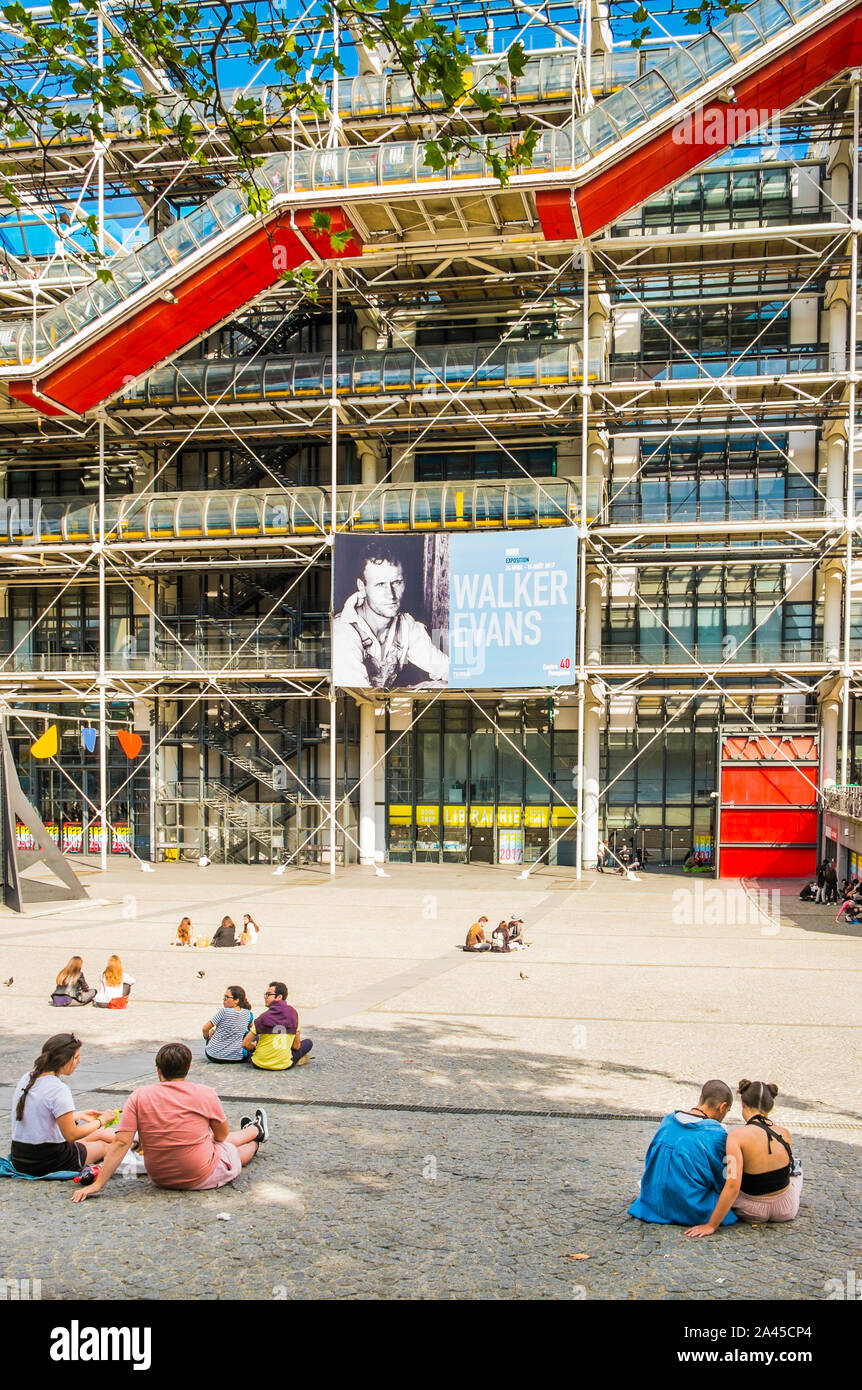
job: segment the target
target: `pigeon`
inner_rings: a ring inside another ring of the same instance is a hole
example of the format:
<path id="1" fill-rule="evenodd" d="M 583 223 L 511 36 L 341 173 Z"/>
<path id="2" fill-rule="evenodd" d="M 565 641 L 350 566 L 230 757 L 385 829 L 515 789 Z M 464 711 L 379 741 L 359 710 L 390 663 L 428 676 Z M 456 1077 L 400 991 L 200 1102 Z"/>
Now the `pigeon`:
<path id="1" fill-rule="evenodd" d="M 520 979 L 525 980 L 529 978 L 525 973 L 521 971 L 519 974 Z"/>
<path id="2" fill-rule="evenodd" d="M 14 981 L 14 977 L 10 977 L 10 978 L 3 982 L 6 988 L 13 986 Z"/>
<path id="3" fill-rule="evenodd" d="M 201 970 L 197 972 L 198 976 L 198 978 L 204 978 L 206 973 L 204 970 Z"/>

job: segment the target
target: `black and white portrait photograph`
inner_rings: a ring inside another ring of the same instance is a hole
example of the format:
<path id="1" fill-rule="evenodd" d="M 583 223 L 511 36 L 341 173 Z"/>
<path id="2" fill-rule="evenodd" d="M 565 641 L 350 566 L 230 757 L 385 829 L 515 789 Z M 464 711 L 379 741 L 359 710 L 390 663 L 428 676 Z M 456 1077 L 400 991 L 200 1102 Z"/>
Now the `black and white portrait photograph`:
<path id="1" fill-rule="evenodd" d="M 345 534 L 336 537 L 333 579 L 333 669 L 335 684 L 356 689 L 437 688 L 449 685 L 449 537 L 444 535 L 406 536 Z"/>

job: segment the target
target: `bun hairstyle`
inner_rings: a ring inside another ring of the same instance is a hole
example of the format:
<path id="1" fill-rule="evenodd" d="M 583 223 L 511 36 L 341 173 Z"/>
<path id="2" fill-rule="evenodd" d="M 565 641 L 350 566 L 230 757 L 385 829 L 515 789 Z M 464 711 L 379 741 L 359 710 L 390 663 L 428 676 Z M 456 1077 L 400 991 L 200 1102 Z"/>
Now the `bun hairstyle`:
<path id="1" fill-rule="evenodd" d="M 742 1102 L 747 1108 L 767 1115 L 772 1109 L 775 1097 L 779 1094 L 777 1085 L 773 1083 L 766 1083 L 744 1079 L 739 1082 L 738 1091 Z"/>

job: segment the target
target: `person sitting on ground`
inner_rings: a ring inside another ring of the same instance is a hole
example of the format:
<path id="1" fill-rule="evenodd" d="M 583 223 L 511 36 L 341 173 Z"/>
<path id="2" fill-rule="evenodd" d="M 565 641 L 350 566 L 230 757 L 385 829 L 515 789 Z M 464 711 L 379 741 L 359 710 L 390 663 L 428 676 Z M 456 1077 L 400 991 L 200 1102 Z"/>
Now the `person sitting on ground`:
<path id="1" fill-rule="evenodd" d="M 768 1118 L 779 1088 L 772 1083 L 754 1082 L 744 1079 L 738 1083 L 745 1125 L 730 1130 L 727 1136 L 726 1182 L 708 1222 L 687 1230 L 687 1235 L 695 1238 L 713 1234 L 730 1208 L 744 1222 L 788 1222 L 798 1215 L 803 1181 L 801 1170 L 792 1153 L 790 1132 L 784 1128 L 771 1126 Z"/>
<path id="2" fill-rule="evenodd" d="M 507 928 L 509 937 L 509 945 L 511 950 L 522 950 L 527 949 L 530 943 L 526 943 L 523 939 L 523 919 L 517 918 L 513 916 L 507 924 Z"/>
<path id="3" fill-rule="evenodd" d="M 241 1045 L 248 1050 L 254 1065 L 267 1070 L 282 1070 L 307 1063 L 308 1055 L 313 1045 L 311 1040 L 301 1040 L 298 1014 L 295 1008 L 287 1003 L 287 986 L 283 982 L 272 981 L 264 993 L 265 1011 L 252 1024 Z"/>
<path id="4" fill-rule="evenodd" d="M 31 1071 L 21 1077 L 15 1089 L 12 1106 L 12 1137 L 10 1157 L 13 1168 L 19 1173 L 32 1177 L 43 1177 L 51 1173 L 80 1172 L 86 1165 L 102 1160 L 114 1134 L 102 1126 L 114 1116 L 114 1111 L 75 1111 L 72 1093 L 66 1080 L 79 1065 L 81 1042 L 73 1033 L 63 1033 L 50 1036 L 43 1045 Z"/>
<path id="5" fill-rule="evenodd" d="M 209 1061 L 224 1063 L 246 1061 L 249 1054 L 242 1044 L 242 1040 L 253 1024 L 253 1014 L 250 1004 L 242 987 L 233 984 L 226 989 L 221 1006 L 203 1026 L 202 1033 L 206 1041 L 205 1054 Z"/>
<path id="6" fill-rule="evenodd" d="M 212 938 L 211 945 L 215 947 L 230 948 L 240 944 L 240 940 L 236 925 L 231 917 L 229 915 L 224 916 L 218 929 Z"/>
<path id="7" fill-rule="evenodd" d="M 687 1111 L 675 1111 L 664 1117 L 648 1148 L 639 1196 L 628 1210 L 630 1215 L 647 1222 L 691 1226 L 710 1221 L 725 1181 L 724 1166 L 727 1137 L 722 1121 L 730 1109 L 733 1100 L 730 1088 L 721 1080 L 710 1080 L 704 1084 L 697 1104 Z M 720 1221 L 725 1225 L 735 1224 L 737 1218 L 729 1209 Z"/>
<path id="8" fill-rule="evenodd" d="M 816 883 L 812 881 L 803 887 L 799 895 L 800 900 L 807 902 L 816 901 Z"/>
<path id="9" fill-rule="evenodd" d="M 260 934 L 260 927 L 252 917 L 248 914 L 244 914 L 241 938 L 241 945 L 248 945 L 255 944 Z"/>
<path id="10" fill-rule="evenodd" d="M 173 946 L 188 947 L 193 947 L 191 919 L 187 916 L 184 916 L 178 926 L 177 931 L 177 939 L 171 943 Z"/>
<path id="11" fill-rule="evenodd" d="M 83 964 L 81 956 L 73 956 L 56 977 L 55 987 L 52 993 L 51 1002 L 53 1006 L 81 1006 L 91 1003 L 96 995 L 96 989 L 89 987 L 83 973 Z"/>
<path id="12" fill-rule="evenodd" d="M 509 936 L 507 924 L 505 919 L 500 921 L 492 933 L 493 950 L 497 952 L 509 952 Z"/>
<path id="13" fill-rule="evenodd" d="M 94 1007 L 125 1007 L 125 1002 L 121 1005 L 113 1001 L 127 1000 L 131 992 L 131 987 L 135 982 L 135 978 L 123 970 L 122 962 L 117 954 L 111 955 L 101 976 L 98 989 L 93 1000 Z"/>
<path id="14" fill-rule="evenodd" d="M 844 916 L 845 924 L 852 925 L 858 925 L 862 919 L 862 904 L 858 896 L 852 896 L 843 902 L 836 916 L 836 923 Z"/>
<path id="15" fill-rule="evenodd" d="M 257 1108 L 254 1118 L 242 1117 L 239 1131 L 231 1131 L 220 1100 L 214 1088 L 186 1080 L 192 1061 L 192 1051 L 183 1043 L 167 1043 L 160 1048 L 155 1059 L 158 1082 L 138 1087 L 125 1102 L 113 1141 L 94 1183 L 77 1191 L 71 1200 L 79 1202 L 100 1194 L 127 1153 L 138 1133 L 147 1174 L 156 1186 L 175 1190 L 200 1191 L 222 1187 L 236 1178 L 270 1136 L 266 1112 Z"/>
<path id="16" fill-rule="evenodd" d="M 481 916 L 478 921 L 472 924 L 468 931 L 464 948 L 468 952 L 483 952 L 492 950 L 492 944 L 486 940 L 484 928 L 488 921 L 487 916 Z"/>

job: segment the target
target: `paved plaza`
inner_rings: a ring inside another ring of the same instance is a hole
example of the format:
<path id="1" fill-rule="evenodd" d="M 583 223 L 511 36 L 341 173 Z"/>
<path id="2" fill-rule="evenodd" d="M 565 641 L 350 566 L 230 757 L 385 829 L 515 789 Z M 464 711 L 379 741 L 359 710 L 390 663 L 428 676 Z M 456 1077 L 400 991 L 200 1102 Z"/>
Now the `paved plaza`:
<path id="1" fill-rule="evenodd" d="M 217 1086 L 232 1125 L 257 1102 L 268 1108 L 273 1138 L 233 1186 L 200 1195 L 159 1191 L 145 1179 L 113 1180 L 105 1194 L 79 1207 L 71 1203 L 72 1184 L 0 1180 L 0 1274 L 40 1280 L 42 1299 L 403 1298 L 823 1299 L 862 1264 L 859 1240 L 861 1122 L 858 1081 L 862 929 L 834 924 L 835 909 L 798 902 L 797 887 L 722 885 L 649 871 L 636 882 L 548 868 L 523 881 L 511 868 L 388 866 L 385 878 L 363 869 L 273 872 L 270 868 L 162 865 L 148 876 L 128 865 L 82 870 L 91 903 L 53 903 L 47 884 L 23 917 L 0 914 L 0 999 L 3 1037 L 1 1153 L 8 1153 L 10 1091 L 50 1033 L 74 1027 L 85 1044 L 72 1086 L 79 1108 L 118 1106 L 137 1081 L 155 1079 L 151 1058 L 164 1040 L 189 1040 L 197 1056 L 191 1078 Z M 688 1241 L 680 1228 L 643 1225 L 627 1216 L 657 1116 L 695 1102 L 700 1082 L 714 1075 L 735 1086 L 742 1075 L 779 1083 L 776 1117 L 792 1130 L 806 1170 L 802 1211 L 790 1226 L 724 1229 L 706 1241 Z M 270 979 L 285 979 L 314 1049 L 312 1065 L 281 1075 L 203 1061 L 201 1029 L 230 983 L 243 985 L 257 1013 Z M 47 1003 L 55 975 L 72 953 L 81 954 L 91 983 L 114 951 L 137 982 L 126 1012 L 79 1009 L 62 1015 Z M 530 951 L 506 956 L 469 956 L 456 949 L 480 912 L 494 922 L 514 911 L 525 919 Z M 249 910 L 263 929 L 254 948 L 181 950 L 170 946 L 181 914 L 190 914 L 196 932 L 211 935 L 225 911 L 237 920 Z"/>

